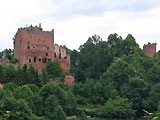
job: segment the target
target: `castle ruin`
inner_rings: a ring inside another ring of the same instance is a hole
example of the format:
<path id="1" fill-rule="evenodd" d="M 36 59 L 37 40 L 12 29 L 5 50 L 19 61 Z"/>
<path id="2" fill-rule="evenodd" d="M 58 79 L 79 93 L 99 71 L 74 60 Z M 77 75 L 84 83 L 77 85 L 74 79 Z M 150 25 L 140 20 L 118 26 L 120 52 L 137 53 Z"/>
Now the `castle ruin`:
<path id="1" fill-rule="evenodd" d="M 15 36 L 14 41 L 14 57 L 18 59 L 18 64 L 23 66 L 25 63 L 27 66 L 31 65 L 40 72 L 41 72 L 42 68 L 46 67 L 48 62 L 48 61 L 52 60 L 52 61 L 56 60 L 60 61 L 61 65 L 63 69 L 63 72 L 67 72 L 70 73 L 70 55 L 68 55 L 66 54 L 66 50 L 64 47 L 57 45 L 59 44 L 54 44 L 54 30 L 50 31 L 43 31 L 40 25 L 38 28 L 37 26 L 33 27 L 32 25 L 29 27 L 19 28 Z"/>
<path id="2" fill-rule="evenodd" d="M 147 45 L 145 44 L 144 43 L 143 49 L 145 54 L 151 57 L 154 57 L 152 56 L 156 55 L 156 46 L 157 44 L 156 43 L 152 43 L 152 45 L 149 41 Z"/>
<path id="3" fill-rule="evenodd" d="M 54 46 L 54 30 L 50 31 L 43 31 L 42 28 L 38 27 L 34 27 L 30 26 L 31 27 L 20 28 L 16 34 L 14 42 L 14 57 L 18 59 L 20 65 L 25 65 L 23 64 L 31 65 L 35 68 L 40 72 L 42 69 L 42 68 L 46 67 L 47 64 L 46 63 L 50 60 L 58 60 L 60 61 L 64 72 L 70 72 L 70 55 L 67 55 L 66 53 L 66 49 L 56 44 Z"/>

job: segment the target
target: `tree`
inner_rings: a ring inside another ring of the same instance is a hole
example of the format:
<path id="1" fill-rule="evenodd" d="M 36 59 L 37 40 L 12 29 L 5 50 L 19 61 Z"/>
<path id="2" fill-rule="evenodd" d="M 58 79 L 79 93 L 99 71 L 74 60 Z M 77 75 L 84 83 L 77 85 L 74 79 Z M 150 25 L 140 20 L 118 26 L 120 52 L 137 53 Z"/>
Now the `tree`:
<path id="1" fill-rule="evenodd" d="M 24 120 L 24 119 L 28 120 L 32 119 L 32 115 L 33 115 L 31 110 L 26 102 L 22 99 L 17 100 L 13 97 L 8 97 L 4 99 L 3 100 L 0 104 L 1 115 L 2 113 L 3 117 L 1 118 L 5 119 L 14 120 L 20 119 Z M 7 115 L 6 113 L 7 111 Z"/>
<path id="2" fill-rule="evenodd" d="M 83 84 L 79 83 L 79 84 L 74 85 L 73 89 L 73 93 L 76 95 L 78 102 L 78 103 L 83 104 L 97 104 L 102 103 L 104 102 L 103 95 L 103 88 L 102 84 L 98 81 L 96 81 L 92 79 L 87 79 L 85 83 Z M 85 100 L 83 103 L 84 98 Z M 84 103 L 85 102 L 87 103 Z"/>
<path id="3" fill-rule="evenodd" d="M 66 120 L 66 115 L 61 106 L 57 106 L 59 107 L 56 107 L 53 113 L 53 117 L 54 116 L 53 118 L 56 120 Z M 52 118 L 51 120 L 53 120 Z"/>
<path id="4" fill-rule="evenodd" d="M 96 57 L 96 53 L 95 55 L 97 48 L 97 44 L 102 40 L 98 35 L 94 35 L 96 36 L 89 37 L 86 43 L 85 43 L 79 47 L 80 52 L 79 53 L 80 70 L 83 70 L 83 74 L 84 74 L 86 78 L 96 78 L 96 71 L 94 70 L 96 70 L 95 66 L 96 68 L 96 63 L 95 59 Z"/>
<path id="5" fill-rule="evenodd" d="M 59 77 L 62 72 L 62 68 L 61 65 L 59 61 L 52 61 L 50 62 L 49 62 L 48 66 L 47 64 L 46 70 L 50 78 L 55 79 L 53 78 Z"/>
<path id="6" fill-rule="evenodd" d="M 37 85 L 33 84 L 27 84 L 23 86 L 26 87 L 30 88 L 30 89 L 34 94 L 38 94 L 38 93 L 40 89 Z"/>
<path id="7" fill-rule="evenodd" d="M 103 83 L 107 85 L 108 84 L 111 82 L 113 82 L 116 89 L 119 91 L 120 87 L 125 83 L 127 83 L 130 77 L 131 75 L 132 77 L 132 69 L 127 62 L 123 61 L 121 58 L 116 58 L 109 68 L 107 70 L 101 77 L 101 79 L 103 82 Z"/>
<path id="8" fill-rule="evenodd" d="M 123 40 L 122 45 L 121 54 L 126 54 L 126 55 L 135 53 L 137 49 L 140 49 L 138 44 L 136 43 L 135 39 L 132 35 L 128 34 L 126 38 L 126 39 Z"/>
<path id="9" fill-rule="evenodd" d="M 37 94 L 35 95 L 30 99 L 32 99 L 30 103 L 31 108 L 34 114 L 38 116 L 44 116 L 45 111 L 44 102 L 42 98 L 42 97 Z"/>
<path id="10" fill-rule="evenodd" d="M 120 57 L 121 54 L 122 42 L 123 41 L 121 36 L 117 36 L 119 35 L 115 33 L 116 34 L 110 34 L 108 37 L 108 41 L 107 42 L 108 46 L 110 49 L 110 54 L 115 57 Z"/>
<path id="11" fill-rule="evenodd" d="M 6 84 L 4 84 L 4 89 L 9 91 L 13 93 L 14 91 L 17 87 L 15 83 L 11 82 L 10 82 Z"/>
<path id="12" fill-rule="evenodd" d="M 157 111 L 157 107 L 160 101 L 160 93 L 159 95 L 160 91 L 160 83 L 156 83 L 158 84 L 153 85 L 150 92 L 149 91 L 149 96 L 145 99 L 144 99 L 143 103 L 144 101 L 145 106 L 147 109 L 148 110 L 152 112 L 155 111 Z"/>
<path id="13" fill-rule="evenodd" d="M 69 91 L 65 91 L 61 88 L 58 86 L 57 85 L 54 92 L 54 96 L 55 94 L 57 98 L 58 98 L 59 102 L 63 109 L 66 114 L 70 116 L 74 115 L 76 111 L 77 105 L 75 96 Z"/>
<path id="14" fill-rule="evenodd" d="M 29 66 L 29 69 L 28 67 L 26 74 L 27 74 L 26 81 L 27 79 L 26 84 L 35 84 L 39 87 L 43 86 L 42 85 L 42 82 L 40 78 L 39 79 L 38 70 L 35 70 L 33 66 L 31 66 L 33 65 Z"/>
<path id="15" fill-rule="evenodd" d="M 26 73 L 27 69 L 27 65 L 25 64 L 23 67 L 23 68 L 20 66 L 17 67 L 15 71 L 15 78 L 14 83 L 15 81 L 16 85 L 23 85 L 27 83 L 27 74 Z M 26 70 L 23 69 L 26 67 Z"/>
<path id="16" fill-rule="evenodd" d="M 96 63 L 95 72 L 96 70 L 95 74 L 96 72 L 97 76 L 98 77 L 104 73 L 110 65 L 114 57 L 110 52 L 110 49 L 106 41 L 100 41 L 97 45 L 96 55 L 95 59 Z"/>
<path id="17" fill-rule="evenodd" d="M 119 90 L 118 92 L 115 86 L 115 83 L 113 81 L 111 82 L 110 83 L 106 85 L 107 84 L 104 84 L 103 89 L 104 96 L 103 94 L 104 98 L 104 100 L 108 100 L 109 98 L 113 99 L 117 98 L 115 97 L 119 95 Z"/>
<path id="18" fill-rule="evenodd" d="M 49 82 L 50 80 L 49 81 L 49 76 L 46 70 L 47 69 L 42 69 L 41 79 L 42 79 L 43 84 L 45 84 Z"/>
<path id="19" fill-rule="evenodd" d="M 2 58 L 5 59 L 9 59 L 11 62 L 11 60 L 14 56 L 14 51 L 11 49 L 4 49 L 6 50 L 2 51 Z"/>
<path id="20" fill-rule="evenodd" d="M 2 66 L 2 71 L 1 82 L 3 83 L 14 82 L 15 76 L 15 67 L 14 69 L 13 65 L 6 65 Z"/>
<path id="21" fill-rule="evenodd" d="M 59 102 L 59 103 L 62 107 L 64 111 L 67 115 L 74 115 L 77 106 L 75 97 L 72 93 L 68 91 L 64 91 L 63 89 L 58 86 L 56 86 L 50 83 L 45 84 L 42 88 L 41 88 L 39 92 L 39 96 L 41 96 L 44 102 L 50 95 L 55 95 L 57 98 Z"/>
<path id="22" fill-rule="evenodd" d="M 42 86 L 39 92 L 39 94 L 43 99 L 44 100 L 50 96 L 48 95 L 54 95 L 55 91 L 55 87 L 56 89 L 55 85 L 51 84 L 52 83 L 48 83 L 44 85 L 43 84 L 43 88 Z"/>
<path id="23" fill-rule="evenodd" d="M 104 106 L 104 107 L 101 108 L 100 111 L 99 110 L 97 114 L 102 117 L 113 119 L 124 119 L 129 118 L 133 116 L 135 112 L 132 108 L 132 105 L 127 98 L 122 98 L 118 96 L 114 99 L 109 98 L 108 102 L 107 100 L 106 102 Z"/>
<path id="24" fill-rule="evenodd" d="M 60 106 L 57 98 L 55 97 L 57 96 L 51 95 L 46 99 L 45 104 L 45 114 L 48 119 L 49 117 L 49 120 L 54 120 L 52 119 L 59 120 L 65 120 L 66 119 L 66 115 L 63 110 L 61 106 Z"/>
<path id="25" fill-rule="evenodd" d="M 18 87 L 16 88 L 13 94 L 16 99 L 23 99 L 27 101 L 28 102 L 29 102 L 34 94 L 31 89 L 27 86 L 25 85 L 26 86 Z"/>
<path id="26" fill-rule="evenodd" d="M 121 88 L 121 95 L 124 97 L 129 99 L 129 101 L 133 103 L 132 108 L 135 110 L 137 110 L 136 115 L 136 117 L 141 116 L 143 115 L 143 111 L 141 110 L 145 109 L 144 107 L 143 100 L 147 99 L 146 98 L 147 95 L 148 97 L 148 93 L 150 89 L 149 88 L 149 84 L 142 79 L 135 78 L 131 78 L 128 83 L 124 83 L 122 87 Z"/>

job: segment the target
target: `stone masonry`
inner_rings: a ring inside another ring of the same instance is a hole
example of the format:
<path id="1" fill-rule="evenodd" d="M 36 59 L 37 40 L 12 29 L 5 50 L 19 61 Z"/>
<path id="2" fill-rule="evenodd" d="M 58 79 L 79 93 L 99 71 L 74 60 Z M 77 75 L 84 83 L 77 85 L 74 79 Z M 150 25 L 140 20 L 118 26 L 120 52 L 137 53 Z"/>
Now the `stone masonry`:
<path id="1" fill-rule="evenodd" d="M 144 43 L 143 49 L 145 54 L 151 57 L 154 57 L 152 56 L 156 55 L 156 46 L 157 44 L 156 43 L 152 43 L 151 45 L 150 41 L 146 46 Z"/>
<path id="2" fill-rule="evenodd" d="M 54 46 L 54 30 L 50 31 L 43 31 L 41 27 L 37 27 L 29 26 L 31 27 L 19 28 L 14 40 L 14 57 L 18 59 L 19 63 L 19 64 L 23 66 L 24 64 L 31 65 L 40 72 L 41 72 L 42 68 L 46 66 L 49 60 L 59 60 L 62 66 L 64 72 L 70 72 L 70 55 L 67 55 L 66 53 L 66 49 L 56 44 Z"/>

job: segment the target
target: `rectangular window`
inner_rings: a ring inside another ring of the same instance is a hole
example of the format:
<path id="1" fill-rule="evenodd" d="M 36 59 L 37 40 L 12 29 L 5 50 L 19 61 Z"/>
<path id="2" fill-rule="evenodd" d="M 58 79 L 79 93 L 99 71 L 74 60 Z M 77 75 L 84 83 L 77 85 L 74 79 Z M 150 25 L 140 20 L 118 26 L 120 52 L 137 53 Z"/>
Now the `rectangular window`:
<path id="1" fill-rule="evenodd" d="M 29 59 L 29 63 L 31 63 L 31 59 Z"/>
<path id="2" fill-rule="evenodd" d="M 36 58 L 34 58 L 34 62 L 36 62 Z"/>
<path id="3" fill-rule="evenodd" d="M 48 56 L 48 53 L 46 53 L 46 56 Z"/>
<path id="4" fill-rule="evenodd" d="M 54 58 L 56 58 L 56 53 L 54 53 Z"/>
<path id="5" fill-rule="evenodd" d="M 59 55 L 59 59 L 61 59 L 61 52 Z"/>

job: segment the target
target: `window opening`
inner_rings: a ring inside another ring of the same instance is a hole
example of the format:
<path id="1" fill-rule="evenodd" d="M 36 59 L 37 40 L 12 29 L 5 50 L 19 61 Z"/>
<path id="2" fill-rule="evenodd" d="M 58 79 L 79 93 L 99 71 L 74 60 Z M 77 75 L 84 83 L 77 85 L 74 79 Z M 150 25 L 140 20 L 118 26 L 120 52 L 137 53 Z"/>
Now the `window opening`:
<path id="1" fill-rule="evenodd" d="M 29 63 L 31 63 L 31 59 L 29 59 Z"/>
<path id="2" fill-rule="evenodd" d="M 48 58 L 44 58 L 42 59 L 43 63 L 46 63 L 47 59 Z"/>
<path id="3" fill-rule="evenodd" d="M 46 56 L 48 56 L 48 53 L 46 53 Z"/>
<path id="4" fill-rule="evenodd" d="M 54 58 L 56 58 L 56 53 L 54 53 Z"/>
<path id="5" fill-rule="evenodd" d="M 41 59 L 39 57 L 39 62 L 41 62 Z"/>
<path id="6" fill-rule="evenodd" d="M 34 62 L 36 62 L 36 58 L 34 58 Z"/>
<path id="7" fill-rule="evenodd" d="M 61 52 L 59 55 L 59 59 L 61 59 Z"/>

